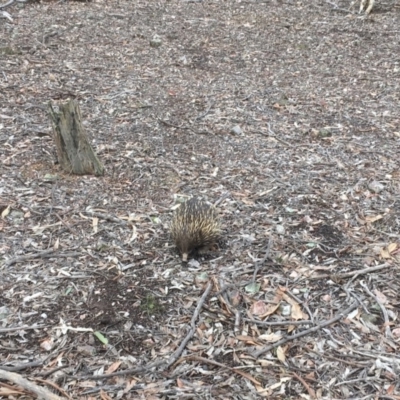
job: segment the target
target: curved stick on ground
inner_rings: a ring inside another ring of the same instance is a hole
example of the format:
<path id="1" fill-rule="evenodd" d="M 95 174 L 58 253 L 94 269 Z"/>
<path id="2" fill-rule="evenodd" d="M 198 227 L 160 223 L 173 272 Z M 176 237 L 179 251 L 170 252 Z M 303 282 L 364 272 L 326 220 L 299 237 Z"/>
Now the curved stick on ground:
<path id="1" fill-rule="evenodd" d="M 2 370 L 0 370 L 0 379 L 8 380 L 23 388 L 24 389 L 29 391 L 35 394 L 40 398 L 46 400 L 66 400 L 65 397 L 60 397 L 54 394 L 46 389 L 35 384 L 24 378 L 20 375 L 15 373 Z"/>
<path id="2" fill-rule="evenodd" d="M 390 323 L 388 313 L 382 302 L 379 299 L 379 298 L 372 293 L 367 286 L 363 281 L 360 281 L 360 284 L 364 289 L 378 304 L 381 309 L 384 318 L 385 324 L 385 333 L 386 337 L 393 339 L 393 337 L 392 333 L 390 329 Z"/>
<path id="3" fill-rule="evenodd" d="M 193 336 L 196 330 L 196 326 L 195 323 L 199 315 L 205 301 L 213 286 L 211 282 L 210 282 L 198 303 L 193 315 L 190 323 L 191 327 L 188 333 L 177 350 L 171 355 L 167 363 L 165 368 L 169 368 L 180 356 L 186 346 L 188 342 Z"/>
<path id="4" fill-rule="evenodd" d="M 335 277 L 339 279 L 343 278 L 356 276 L 365 274 L 383 269 L 388 267 L 391 265 L 388 263 L 384 263 L 379 265 L 371 267 L 368 267 L 364 269 L 360 270 L 356 270 L 344 273 L 338 274 L 326 274 L 315 276 L 308 277 L 308 279 L 314 280 L 319 279 L 330 279 L 331 277 Z"/>
<path id="5" fill-rule="evenodd" d="M 264 353 L 285 343 L 293 340 L 307 335 L 333 323 L 336 322 L 346 316 L 354 309 L 357 307 L 357 302 L 355 302 L 345 310 L 341 312 L 335 317 L 327 321 L 321 323 L 311 328 L 293 335 L 288 336 L 272 344 L 262 348 L 260 350 L 254 351 L 249 354 L 256 358 Z"/>

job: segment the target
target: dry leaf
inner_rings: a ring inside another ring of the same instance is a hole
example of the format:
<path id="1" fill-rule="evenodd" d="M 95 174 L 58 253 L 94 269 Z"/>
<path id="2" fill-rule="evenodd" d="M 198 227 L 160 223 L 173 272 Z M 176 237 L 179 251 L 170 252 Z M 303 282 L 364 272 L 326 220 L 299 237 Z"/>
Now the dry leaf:
<path id="1" fill-rule="evenodd" d="M 306 319 L 305 316 L 302 311 L 299 304 L 298 305 L 297 303 L 292 305 L 291 313 L 291 317 L 296 320 L 305 319 Z"/>
<path id="2" fill-rule="evenodd" d="M 182 380 L 178 378 L 177 379 L 177 385 L 179 388 L 183 388 L 185 386 Z"/>
<path id="3" fill-rule="evenodd" d="M 19 391 L 16 389 L 18 388 L 14 389 L 4 387 L 0 387 L 0 394 L 2 397 L 5 396 L 19 395 L 23 395 L 25 393 L 21 390 L 22 391 Z"/>
<path id="4" fill-rule="evenodd" d="M 137 237 L 137 230 L 136 226 L 132 225 L 132 234 L 129 240 L 128 239 L 128 243 L 130 243 L 136 239 Z"/>
<path id="5" fill-rule="evenodd" d="M 49 351 L 53 348 L 54 342 L 52 338 L 48 338 L 41 342 L 40 347 L 47 351 Z"/>
<path id="6" fill-rule="evenodd" d="M 98 232 L 98 223 L 99 219 L 97 217 L 93 217 L 95 218 L 92 218 L 92 222 L 93 232 L 96 233 Z"/>
<path id="7" fill-rule="evenodd" d="M 8 207 L 4 209 L 1 214 L 2 219 L 3 219 L 7 216 L 9 215 L 10 211 L 10 206 L 11 205 L 7 206 Z"/>
<path id="8" fill-rule="evenodd" d="M 396 328 L 392 330 L 392 332 L 393 336 L 399 338 L 400 336 L 400 327 L 398 328 Z"/>
<path id="9" fill-rule="evenodd" d="M 380 254 L 382 258 L 386 259 L 390 259 L 391 257 L 390 253 L 386 250 L 388 249 L 381 249 Z"/>
<path id="10" fill-rule="evenodd" d="M 390 243 L 387 249 L 389 253 L 392 253 L 396 251 L 398 247 L 398 244 L 396 243 Z"/>
<path id="11" fill-rule="evenodd" d="M 277 351 L 277 358 L 283 363 L 285 363 L 286 360 L 284 351 L 281 346 L 278 346 Z"/>
<path id="12" fill-rule="evenodd" d="M 259 343 L 252 337 L 243 335 L 239 335 L 235 337 L 238 341 L 239 340 L 243 342 L 246 342 L 248 344 L 255 345 L 259 345 Z"/>
<path id="13" fill-rule="evenodd" d="M 100 392 L 100 396 L 102 400 L 112 400 L 112 398 L 105 392 L 101 389 Z"/>
<path id="14" fill-rule="evenodd" d="M 313 380 L 317 379 L 315 377 L 315 372 L 311 372 L 307 374 L 304 377 L 305 379 L 309 380 Z"/>
<path id="15" fill-rule="evenodd" d="M 325 296 L 324 294 L 321 298 L 324 302 L 329 303 L 331 300 L 331 295 L 327 294 Z"/>
<path id="16" fill-rule="evenodd" d="M 121 361 L 117 361 L 112 364 L 111 365 L 106 371 L 106 374 L 109 374 L 115 372 L 119 367 L 121 365 Z"/>
<path id="17" fill-rule="evenodd" d="M 252 305 L 250 308 L 250 313 L 253 315 L 262 315 L 266 313 L 267 311 L 267 306 L 265 302 L 261 300 L 260 300 L 256 302 L 252 304 Z"/>
<path id="18" fill-rule="evenodd" d="M 264 318 L 273 314 L 276 312 L 280 305 L 281 304 L 268 304 L 266 310 L 266 312 L 260 316 L 261 319 L 265 319 Z"/>
<path id="19" fill-rule="evenodd" d="M 376 216 L 367 216 L 365 219 L 365 221 L 372 223 L 379 220 L 383 218 L 383 216 L 382 215 L 378 215 Z"/>
<path id="20" fill-rule="evenodd" d="M 274 343 L 282 339 L 282 337 L 280 334 L 272 333 L 270 334 L 262 334 L 257 338 L 265 341 Z"/>
<path id="21" fill-rule="evenodd" d="M 385 304 L 387 303 L 387 297 L 381 292 L 376 289 L 375 288 L 374 292 L 377 298 L 380 303 Z"/>

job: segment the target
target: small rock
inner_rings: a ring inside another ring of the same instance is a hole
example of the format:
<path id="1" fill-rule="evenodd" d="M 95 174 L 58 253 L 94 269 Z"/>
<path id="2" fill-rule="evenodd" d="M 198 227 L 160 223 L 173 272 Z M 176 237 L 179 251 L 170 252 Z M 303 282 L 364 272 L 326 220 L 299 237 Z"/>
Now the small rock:
<path id="1" fill-rule="evenodd" d="M 190 259 L 190 260 L 187 264 L 189 267 L 194 268 L 198 268 L 200 267 L 200 263 L 196 260 L 194 259 Z"/>
<path id="2" fill-rule="evenodd" d="M 97 353 L 95 347 L 89 345 L 85 345 L 83 346 L 78 346 L 77 349 L 80 354 L 88 356 L 92 356 Z"/>
<path id="3" fill-rule="evenodd" d="M 371 190 L 376 193 L 378 193 L 382 191 L 384 189 L 384 185 L 377 181 L 371 181 L 368 186 L 370 190 Z"/>
<path id="4" fill-rule="evenodd" d="M 324 138 L 332 136 L 332 132 L 328 129 L 324 128 L 319 130 L 318 135 L 319 137 Z"/>
<path id="5" fill-rule="evenodd" d="M 12 210 L 10 214 L 9 213 L 9 217 L 15 224 L 16 225 L 22 224 L 24 221 L 24 213 L 18 210 Z"/>
<path id="6" fill-rule="evenodd" d="M 3 320 L 7 318 L 11 313 L 10 309 L 5 306 L 1 306 L 3 307 L 0 307 L 0 320 Z"/>
<path id="7" fill-rule="evenodd" d="M 195 277 L 195 281 L 198 285 L 202 285 L 208 282 L 209 281 L 209 277 L 207 272 L 202 272 Z"/>
<path id="8" fill-rule="evenodd" d="M 54 174 L 52 174 L 48 173 L 44 175 L 44 180 L 49 181 L 56 181 L 58 179 L 58 175 Z"/>
<path id="9" fill-rule="evenodd" d="M 286 304 L 282 303 L 279 307 L 279 308 L 281 312 L 282 316 L 287 316 L 291 315 L 291 306 L 288 304 Z"/>
<path id="10" fill-rule="evenodd" d="M 238 136 L 242 136 L 243 134 L 243 132 L 240 126 L 239 125 L 235 125 L 235 126 L 231 128 L 231 133 L 232 133 Z"/>
<path id="11" fill-rule="evenodd" d="M 150 41 L 150 46 L 154 48 L 160 47 L 162 44 L 161 38 L 157 35 L 155 35 Z"/>

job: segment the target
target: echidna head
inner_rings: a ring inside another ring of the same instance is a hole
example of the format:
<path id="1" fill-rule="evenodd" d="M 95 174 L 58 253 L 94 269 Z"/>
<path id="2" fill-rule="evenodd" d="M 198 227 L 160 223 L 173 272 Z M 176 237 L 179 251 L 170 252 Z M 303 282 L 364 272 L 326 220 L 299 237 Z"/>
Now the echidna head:
<path id="1" fill-rule="evenodd" d="M 188 232 L 188 228 L 185 226 L 181 226 L 181 229 L 179 233 L 179 237 L 176 237 L 175 240 L 177 244 L 179 250 L 182 256 L 182 261 L 187 262 L 188 257 L 190 253 L 193 249 L 191 244 L 190 235 Z"/>

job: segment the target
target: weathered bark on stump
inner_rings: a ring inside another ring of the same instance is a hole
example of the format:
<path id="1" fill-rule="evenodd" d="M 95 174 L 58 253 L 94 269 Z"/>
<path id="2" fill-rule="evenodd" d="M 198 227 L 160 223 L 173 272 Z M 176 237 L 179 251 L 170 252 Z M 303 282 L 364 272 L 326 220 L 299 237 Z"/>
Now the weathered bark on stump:
<path id="1" fill-rule="evenodd" d="M 81 122 L 81 115 L 78 103 L 71 99 L 68 103 L 59 106 L 60 112 L 55 112 L 50 102 L 49 105 L 49 113 L 53 123 L 53 128 L 54 138 L 57 150 L 58 160 L 62 168 L 67 172 L 81 175 L 86 174 L 103 175 L 104 171 L 104 167 L 90 145 L 85 131 Z"/>

